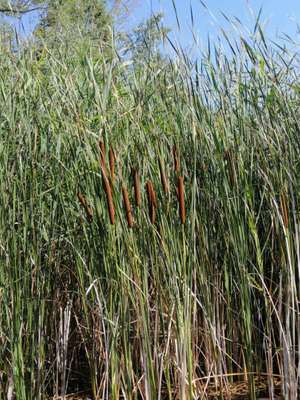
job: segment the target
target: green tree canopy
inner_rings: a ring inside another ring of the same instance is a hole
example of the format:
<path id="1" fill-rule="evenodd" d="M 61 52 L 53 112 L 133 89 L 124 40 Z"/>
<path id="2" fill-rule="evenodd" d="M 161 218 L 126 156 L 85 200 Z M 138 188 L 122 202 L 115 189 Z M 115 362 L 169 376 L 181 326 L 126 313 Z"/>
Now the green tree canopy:
<path id="1" fill-rule="evenodd" d="M 3 13 L 7 15 L 15 15 L 15 16 L 33 11 L 41 9 L 41 8 L 45 2 L 38 1 L 22 0 L 0 0 L 0 13 Z"/>
<path id="2" fill-rule="evenodd" d="M 77 31 L 81 31 L 82 34 L 91 36 L 95 38 L 100 38 L 106 30 L 108 23 L 110 19 L 106 10 L 106 5 L 104 0 L 52 0 L 47 2 L 46 7 L 46 11 L 42 17 L 39 27 L 42 32 L 47 35 L 60 33 L 64 32 L 72 35 L 76 35 Z M 41 0 L 35 0 L 35 2 L 46 3 Z"/>
<path id="3" fill-rule="evenodd" d="M 112 21 L 107 9 L 106 0 L 0 0 L 0 12 L 2 15 L 19 16 L 33 11 L 40 12 L 40 20 L 34 35 L 40 39 L 47 41 L 48 45 L 55 42 L 59 38 L 67 44 L 80 42 L 83 39 L 90 39 L 96 41 L 100 44 L 108 40 L 109 34 L 109 27 Z"/>

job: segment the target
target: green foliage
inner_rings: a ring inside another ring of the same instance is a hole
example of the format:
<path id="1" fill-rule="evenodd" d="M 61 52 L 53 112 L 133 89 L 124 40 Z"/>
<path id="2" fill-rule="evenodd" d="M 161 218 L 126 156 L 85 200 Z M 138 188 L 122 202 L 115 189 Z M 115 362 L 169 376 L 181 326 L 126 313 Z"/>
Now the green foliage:
<path id="1" fill-rule="evenodd" d="M 104 47 L 111 43 L 111 29 L 112 19 L 106 9 L 106 5 L 104 0 L 88 0 L 84 1 L 80 0 L 33 0 L 29 1 L 21 0 L 16 1 L 0 3 L 0 10 L 3 14 L 18 17 L 28 12 L 39 11 L 41 15 L 39 24 L 35 31 L 36 38 L 45 45 L 46 44 L 54 49 L 57 40 L 66 44 L 65 50 L 70 47 L 82 46 L 86 48 L 93 47 Z"/>
<path id="2" fill-rule="evenodd" d="M 140 60 L 148 61 L 152 58 L 156 58 L 160 53 L 160 47 L 162 42 L 165 38 L 168 33 L 169 33 L 169 29 L 163 26 L 163 14 L 159 13 L 149 18 L 146 22 L 141 24 L 136 28 L 134 30 L 132 35 L 130 35 L 130 48 L 133 52 L 133 58 L 135 61 Z"/>
<path id="3" fill-rule="evenodd" d="M 94 39 L 100 41 L 105 39 L 107 34 L 107 29 L 110 19 L 106 11 L 104 0 L 89 0 L 85 1 L 77 0 L 53 0 L 47 4 L 47 11 L 40 24 L 39 33 L 45 36 L 52 35 L 66 34 L 70 38 L 76 41 L 76 36 L 83 35 Z"/>

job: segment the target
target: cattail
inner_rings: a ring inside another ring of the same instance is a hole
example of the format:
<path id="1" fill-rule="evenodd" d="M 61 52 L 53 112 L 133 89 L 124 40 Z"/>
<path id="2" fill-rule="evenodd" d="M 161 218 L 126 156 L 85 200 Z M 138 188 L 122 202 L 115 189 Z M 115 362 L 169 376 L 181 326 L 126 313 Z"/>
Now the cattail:
<path id="1" fill-rule="evenodd" d="M 288 212 L 286 198 L 284 191 L 280 196 L 280 202 L 281 212 L 285 228 L 288 228 L 289 219 L 288 216 Z"/>
<path id="2" fill-rule="evenodd" d="M 141 205 L 141 197 L 140 182 L 140 178 L 137 170 L 135 169 L 132 170 L 132 171 L 134 182 L 134 186 L 135 202 L 138 207 L 142 206 Z"/>
<path id="3" fill-rule="evenodd" d="M 180 168 L 180 161 L 177 148 L 175 144 L 173 147 L 174 169 L 176 174 L 179 174 Z"/>
<path id="4" fill-rule="evenodd" d="M 153 224 L 155 223 L 156 215 L 156 211 L 157 203 L 156 196 L 154 191 L 152 182 L 151 181 L 147 181 L 146 185 L 147 197 L 148 198 L 149 214 L 151 223 Z"/>
<path id="5" fill-rule="evenodd" d="M 166 195 L 169 194 L 169 186 L 165 172 L 163 166 L 161 158 L 159 158 L 159 167 L 160 171 L 161 181 L 163 188 L 164 192 Z"/>
<path id="6" fill-rule="evenodd" d="M 152 183 L 150 180 L 151 186 L 151 193 L 152 201 L 156 209 L 158 207 L 156 194 Z"/>
<path id="7" fill-rule="evenodd" d="M 109 162 L 110 168 L 111 180 L 112 184 L 114 184 L 115 178 L 115 155 L 114 151 L 110 146 L 109 155 Z"/>
<path id="8" fill-rule="evenodd" d="M 100 163 L 102 170 L 104 170 L 106 174 L 106 170 L 105 153 L 105 145 L 103 141 L 99 141 L 100 152 L 101 160 L 100 158 Z"/>
<path id="9" fill-rule="evenodd" d="M 128 226 L 130 228 L 132 228 L 134 224 L 132 215 L 130 202 L 128 192 L 125 186 L 123 184 L 122 188 L 122 192 L 124 204 Z"/>
<path id="10" fill-rule="evenodd" d="M 84 197 L 79 191 L 77 194 L 77 198 L 78 197 L 80 203 L 85 210 L 87 217 L 88 221 L 91 222 L 93 218 L 93 214 L 91 209 L 88 205 L 85 198 Z"/>
<path id="11" fill-rule="evenodd" d="M 83 195 L 79 192 L 77 194 L 80 204 L 84 207 L 86 206 L 86 201 Z"/>
<path id="12" fill-rule="evenodd" d="M 112 192 L 110 184 L 106 174 L 105 169 L 102 168 L 102 170 L 103 184 L 107 199 L 108 208 L 109 212 L 109 216 L 111 224 L 114 225 L 115 221 L 115 213 L 113 201 Z"/>
<path id="13" fill-rule="evenodd" d="M 184 225 L 186 220 L 185 202 L 184 199 L 184 180 L 182 176 L 179 176 L 178 179 L 178 189 L 179 205 L 180 219 L 182 224 Z"/>

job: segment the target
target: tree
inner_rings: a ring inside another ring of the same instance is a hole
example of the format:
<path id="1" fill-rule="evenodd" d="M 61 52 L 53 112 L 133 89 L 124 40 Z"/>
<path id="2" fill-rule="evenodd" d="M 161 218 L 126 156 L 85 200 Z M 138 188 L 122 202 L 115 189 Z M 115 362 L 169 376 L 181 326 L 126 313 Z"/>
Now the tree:
<path id="1" fill-rule="evenodd" d="M 163 62 L 163 56 L 161 50 L 161 46 L 163 41 L 170 30 L 163 25 L 163 13 L 156 13 L 144 22 L 140 24 L 130 33 L 123 37 L 123 48 L 125 48 L 136 65 L 145 63 L 149 64 L 150 63 L 159 64 Z"/>
<path id="2" fill-rule="evenodd" d="M 108 40 L 111 19 L 107 9 L 105 0 L 0 0 L 0 15 L 19 17 L 30 12 L 39 12 L 40 18 L 35 34 L 37 38 L 43 41 L 47 41 L 48 46 L 59 38 L 67 44 L 78 42 L 78 39 L 89 39 L 103 42 Z"/>
<path id="3" fill-rule="evenodd" d="M 92 40 L 103 41 L 108 39 L 109 24 L 111 20 L 106 10 L 105 0 L 47 0 L 46 5 L 46 10 L 42 17 L 38 27 L 36 31 L 36 35 L 43 38 L 57 38 L 58 34 L 62 36 L 63 40 L 68 40 L 76 41 L 79 37 L 84 38 L 88 38 Z M 34 0 L 36 4 L 37 2 L 46 4 L 43 0 Z"/>
<path id="4" fill-rule="evenodd" d="M 35 2 L 28 0 L 13 0 L 9 1 L 7 0 L 4 0 L 0 1 L 0 13 L 7 15 L 14 16 L 16 16 L 35 11 L 41 10 L 43 6 L 41 2 L 36 2 L 39 4 L 34 4 Z"/>
<path id="5" fill-rule="evenodd" d="M 60 30 L 66 28 L 75 28 L 79 27 L 88 33 L 98 28 L 103 28 L 107 21 L 106 20 L 107 16 L 105 8 L 105 4 L 103 0 L 50 0 L 47 5 L 47 13 L 42 17 L 41 25 L 46 31 L 53 30 Z"/>

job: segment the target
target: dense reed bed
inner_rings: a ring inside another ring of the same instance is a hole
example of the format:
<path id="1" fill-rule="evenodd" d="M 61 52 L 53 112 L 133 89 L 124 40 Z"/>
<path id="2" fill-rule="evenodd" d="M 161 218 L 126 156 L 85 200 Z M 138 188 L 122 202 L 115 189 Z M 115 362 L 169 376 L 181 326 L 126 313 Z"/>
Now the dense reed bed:
<path id="1" fill-rule="evenodd" d="M 300 262 L 299 221 L 300 199 L 299 55 L 291 43 L 285 46 L 266 41 L 257 25 L 252 37 L 231 43 L 232 53 L 211 49 L 192 62 L 178 47 L 177 55 L 153 70 L 153 63 L 131 64 L 116 53 L 92 55 L 73 48 L 71 57 L 63 56 L 67 50 L 63 44 L 55 51 L 45 48 L 39 61 L 30 48 L 18 53 L 2 53 L 0 67 L 0 354 L 0 398 L 6 398 L 8 391 L 15 392 L 17 399 L 41 399 L 83 391 L 98 399 L 181 399 L 232 398 L 245 392 L 249 398 L 256 399 L 259 391 L 269 398 L 280 392 L 285 399 L 296 400 L 300 377 L 300 313 L 299 294 Z"/>

